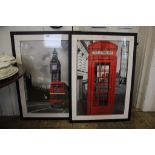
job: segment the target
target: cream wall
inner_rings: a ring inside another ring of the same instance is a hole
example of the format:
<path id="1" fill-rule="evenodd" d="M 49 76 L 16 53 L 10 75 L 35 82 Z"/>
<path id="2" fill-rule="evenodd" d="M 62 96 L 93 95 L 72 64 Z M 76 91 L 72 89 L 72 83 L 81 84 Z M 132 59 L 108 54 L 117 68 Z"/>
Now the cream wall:
<path id="1" fill-rule="evenodd" d="M 134 32 L 138 33 L 138 40 L 139 44 L 137 50 L 135 80 L 134 89 L 133 104 L 135 104 L 137 108 L 141 108 L 143 110 L 150 110 L 155 109 L 154 97 L 155 95 L 151 94 L 151 93 L 155 92 L 154 89 L 155 89 L 154 82 L 155 80 L 153 79 L 155 75 L 155 65 L 151 65 L 153 53 L 154 41 L 154 27 L 129 27 L 129 29 L 123 29 L 123 27 L 109 27 L 96 29 L 86 26 L 88 27 L 73 27 L 73 31 L 74 30 L 83 31 L 93 31 L 114 32 Z M 16 89 L 15 83 L 1 89 L 0 90 L 0 115 L 19 115 L 18 103 Z M 39 27 L 31 26 L 17 27 L 13 26 L 9 27 L 5 26 L 1 27 L 0 28 L 0 54 L 5 53 L 9 55 L 12 55 L 11 44 L 10 35 L 10 31 L 52 31 L 54 30 L 47 26 L 37 26 Z M 65 30 L 68 31 L 72 31 L 72 26 L 67 26 L 69 27 L 63 27 L 59 30 L 61 31 Z"/>
<path id="2" fill-rule="evenodd" d="M 154 33 L 155 27 L 140 27 L 139 30 L 139 35 L 138 40 L 139 44 L 137 50 L 137 58 L 136 65 L 135 78 L 134 91 L 133 104 L 135 104 L 137 108 L 138 108 L 143 111 L 147 111 L 144 109 L 149 109 L 152 111 L 154 110 L 155 112 L 155 109 L 150 109 L 150 103 L 154 102 L 147 99 L 151 97 L 147 94 L 148 88 L 151 92 L 153 91 L 153 87 L 148 87 L 150 80 L 151 77 L 150 70 L 152 62 L 153 51 L 154 41 Z"/>
<path id="3" fill-rule="evenodd" d="M 143 50 L 144 54 L 145 52 L 143 60 L 141 67 L 142 67 L 141 79 L 139 83 L 139 89 L 137 97 L 137 108 L 139 108 L 143 111 L 155 111 L 155 75 L 155 27 L 148 27 L 145 33 L 148 33 L 144 36 L 146 36 L 145 40 L 146 40 L 143 46 L 144 46 Z M 143 27 L 142 30 L 144 29 Z M 144 30 L 142 33 L 143 34 Z M 142 44 L 141 45 L 142 47 Z"/>

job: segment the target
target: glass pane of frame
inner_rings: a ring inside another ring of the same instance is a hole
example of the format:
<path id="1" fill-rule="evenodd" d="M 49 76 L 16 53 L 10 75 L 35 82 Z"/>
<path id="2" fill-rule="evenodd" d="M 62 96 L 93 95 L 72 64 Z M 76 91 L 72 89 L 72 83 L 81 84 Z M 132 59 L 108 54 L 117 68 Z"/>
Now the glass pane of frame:
<path id="1" fill-rule="evenodd" d="M 70 79 L 69 62 L 70 53 L 69 49 L 69 34 L 64 32 L 51 32 L 47 33 L 41 32 L 36 33 L 30 32 L 24 33 L 12 32 L 13 42 L 13 46 L 15 50 L 13 52 L 16 57 L 18 63 L 22 65 L 25 70 L 25 77 L 19 81 L 19 93 L 21 105 L 22 109 L 21 110 L 23 117 L 29 118 L 33 117 L 34 118 L 40 117 L 41 118 L 45 117 L 50 118 L 68 118 L 69 116 L 70 84 L 69 79 Z"/>
<path id="2" fill-rule="evenodd" d="M 106 33 L 101 33 L 93 34 L 88 32 L 86 33 L 82 32 L 80 33 L 72 34 L 72 44 L 71 48 L 72 52 L 72 111 L 72 121 L 97 120 L 102 120 L 107 119 L 111 120 L 124 119 L 129 119 L 130 105 L 130 92 L 132 88 L 132 74 L 133 58 L 136 40 L 136 34 L 122 34 L 114 33 L 114 35 Z"/>

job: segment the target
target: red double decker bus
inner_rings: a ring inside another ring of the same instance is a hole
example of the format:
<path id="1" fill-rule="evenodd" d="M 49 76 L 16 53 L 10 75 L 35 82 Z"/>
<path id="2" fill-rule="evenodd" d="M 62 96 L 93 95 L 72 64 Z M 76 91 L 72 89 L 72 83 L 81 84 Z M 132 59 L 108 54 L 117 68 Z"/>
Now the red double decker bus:
<path id="1" fill-rule="evenodd" d="M 65 83 L 63 82 L 58 81 L 56 82 L 51 82 L 50 85 L 50 98 L 49 102 L 52 107 L 58 107 L 63 106 L 61 107 L 65 106 L 66 89 Z"/>

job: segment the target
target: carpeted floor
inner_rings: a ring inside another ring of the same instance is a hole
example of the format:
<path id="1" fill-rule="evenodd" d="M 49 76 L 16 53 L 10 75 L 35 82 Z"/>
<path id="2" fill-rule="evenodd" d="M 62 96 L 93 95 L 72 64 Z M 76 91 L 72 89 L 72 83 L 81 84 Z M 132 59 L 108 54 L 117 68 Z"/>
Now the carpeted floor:
<path id="1" fill-rule="evenodd" d="M 44 119 L 26 120 L 21 120 L 20 118 L 16 117 L 1 117 L 0 120 L 0 128 L 3 129 L 54 129 L 52 128 L 58 129 L 62 129 L 66 128 L 73 129 L 97 129 L 138 129 L 154 129 L 155 127 L 155 112 L 145 112 L 137 111 L 133 110 L 131 115 L 131 119 L 130 121 L 126 121 L 108 122 L 94 122 L 76 123 L 70 123 L 69 120 L 56 120 Z"/>

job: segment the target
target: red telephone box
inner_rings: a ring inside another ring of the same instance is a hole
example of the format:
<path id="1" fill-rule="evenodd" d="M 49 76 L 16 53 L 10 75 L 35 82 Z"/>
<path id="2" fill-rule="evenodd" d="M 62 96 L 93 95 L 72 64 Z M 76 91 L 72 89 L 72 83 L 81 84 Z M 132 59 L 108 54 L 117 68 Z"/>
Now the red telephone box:
<path id="1" fill-rule="evenodd" d="M 112 114 L 114 109 L 115 97 L 115 91 L 116 73 L 117 57 L 116 53 L 118 48 L 118 46 L 111 42 L 107 41 L 98 41 L 100 42 L 95 42 L 89 45 L 88 50 L 88 87 L 87 106 L 87 114 L 93 115 L 94 114 Z"/>

